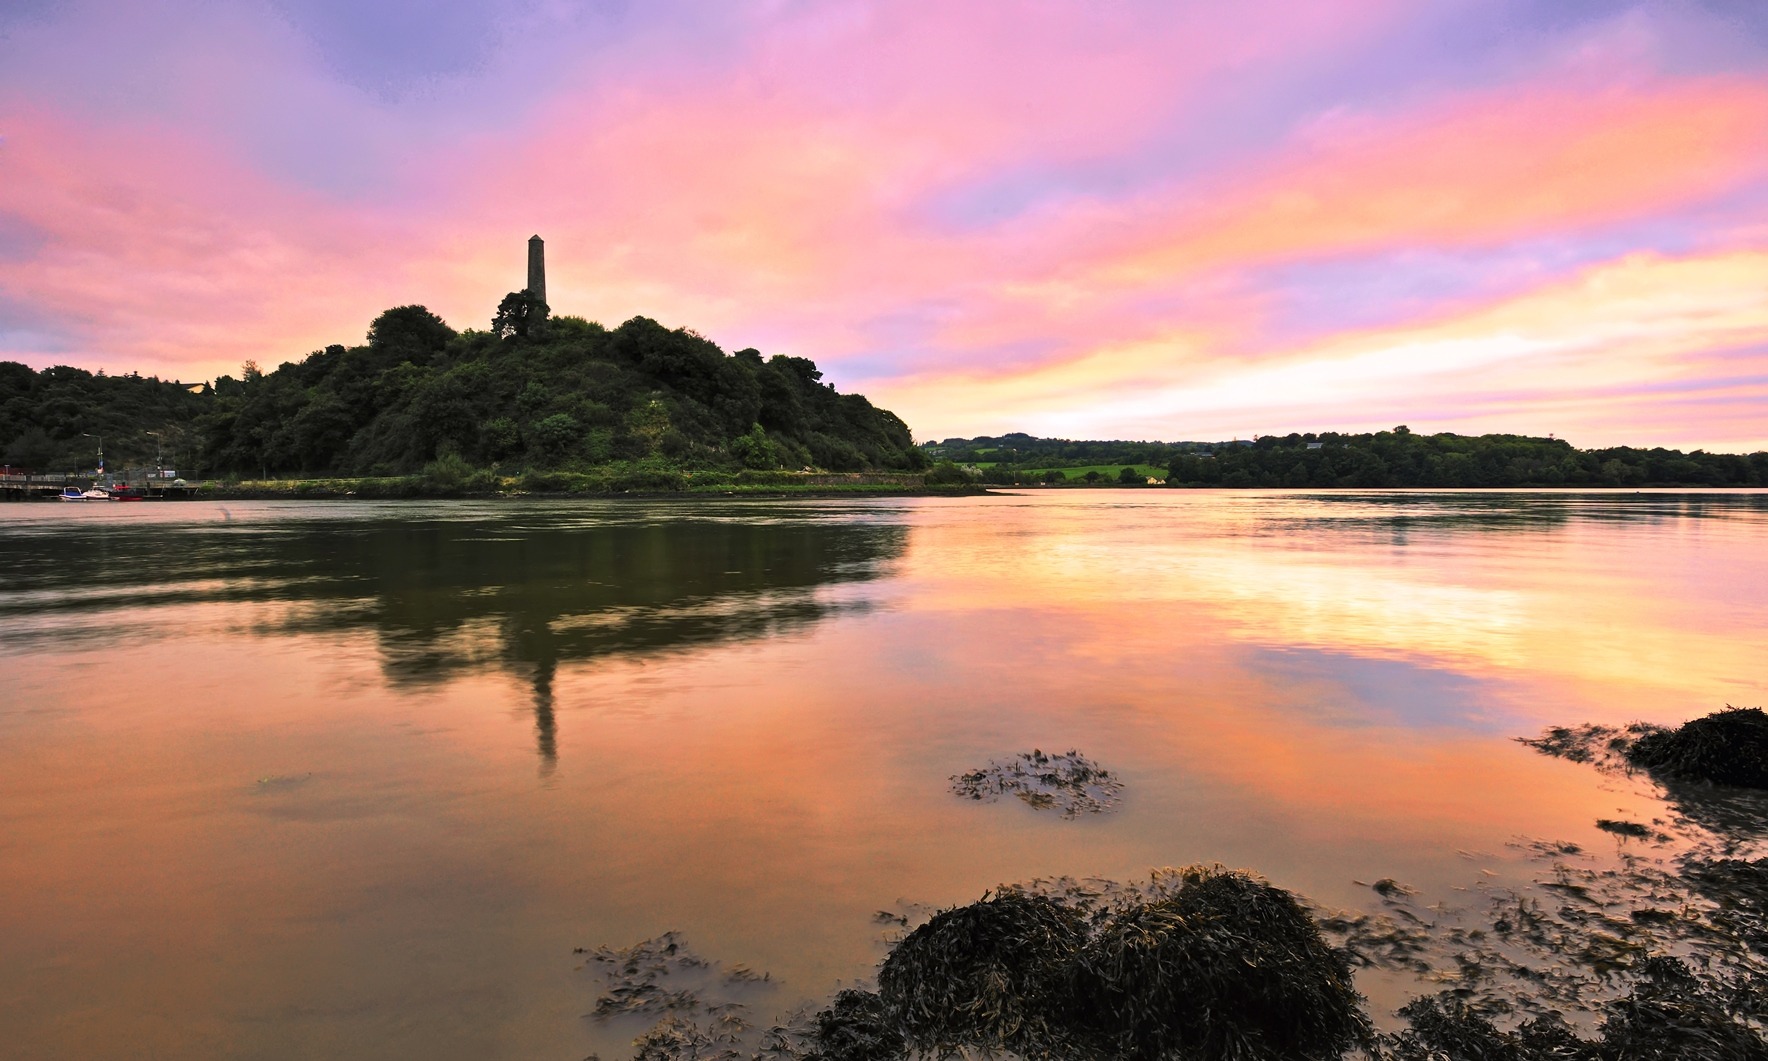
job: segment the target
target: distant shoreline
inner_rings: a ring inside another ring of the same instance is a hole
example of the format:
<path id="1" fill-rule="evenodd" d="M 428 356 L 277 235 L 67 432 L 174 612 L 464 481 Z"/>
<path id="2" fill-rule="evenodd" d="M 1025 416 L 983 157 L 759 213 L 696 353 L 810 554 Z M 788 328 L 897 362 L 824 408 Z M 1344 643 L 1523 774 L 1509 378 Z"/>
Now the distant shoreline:
<path id="1" fill-rule="evenodd" d="M 597 500 L 829 500 L 880 497 L 941 497 L 1020 496 L 1053 492 L 1128 491 L 1216 492 L 1286 494 L 1426 493 L 1433 494 L 1706 494 L 1768 493 L 1768 487 L 1655 484 L 1621 487 L 1580 485 L 1541 485 L 1490 487 L 1398 486 L 1258 487 L 1187 484 L 1128 484 L 1111 482 L 1055 484 L 915 484 L 911 483 L 797 484 L 730 484 L 697 486 L 686 489 L 642 488 L 611 490 L 538 490 L 515 487 L 497 490 L 446 488 L 400 479 L 250 481 L 238 484 L 204 482 L 179 495 L 142 499 L 151 502 L 301 500 L 325 501 L 590 499 Z M 54 492 L 25 497 L 9 490 L 0 503 L 62 503 Z"/>

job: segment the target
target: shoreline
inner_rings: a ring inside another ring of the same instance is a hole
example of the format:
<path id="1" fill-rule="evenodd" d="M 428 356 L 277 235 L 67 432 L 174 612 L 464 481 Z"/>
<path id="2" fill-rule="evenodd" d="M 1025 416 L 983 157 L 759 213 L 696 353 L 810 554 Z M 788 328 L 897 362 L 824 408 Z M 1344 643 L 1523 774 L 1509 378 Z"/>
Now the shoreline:
<path id="1" fill-rule="evenodd" d="M 174 493 L 133 500 L 157 502 L 272 500 L 479 500 L 532 498 L 759 499 L 837 499 L 855 497 L 928 497 L 1005 496 L 1060 491 L 1162 491 L 1321 495 L 1330 494 L 1390 494 L 1699 495 L 1763 494 L 1768 488 L 1670 484 L 1621 487 L 1550 485 L 1501 487 L 1398 486 L 1394 487 L 1247 487 L 1129 484 L 1111 482 L 1056 484 L 932 484 L 903 482 L 713 483 L 682 488 L 640 487 L 613 489 L 537 489 L 520 487 L 517 477 L 509 477 L 502 489 L 469 489 L 426 482 L 417 476 L 407 477 L 282 480 L 249 480 L 232 484 L 207 480 Z M 61 501 L 55 492 L 28 494 L 19 489 L 0 490 L 0 505 Z"/>

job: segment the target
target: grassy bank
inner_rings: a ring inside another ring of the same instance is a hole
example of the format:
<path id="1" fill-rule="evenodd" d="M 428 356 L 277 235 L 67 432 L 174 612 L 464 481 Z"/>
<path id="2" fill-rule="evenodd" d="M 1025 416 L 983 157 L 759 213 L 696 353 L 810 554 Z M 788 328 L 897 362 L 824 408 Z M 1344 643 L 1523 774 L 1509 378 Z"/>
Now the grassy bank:
<path id="1" fill-rule="evenodd" d="M 576 471 L 529 471 L 507 476 L 485 469 L 427 469 L 424 473 L 406 476 L 251 479 L 204 484 L 199 496 L 238 499 L 354 498 L 370 499 L 532 496 L 850 496 L 980 493 L 980 487 L 929 484 L 921 473 L 837 473 L 819 472 L 686 470 L 660 465 L 635 464 L 606 466 Z"/>

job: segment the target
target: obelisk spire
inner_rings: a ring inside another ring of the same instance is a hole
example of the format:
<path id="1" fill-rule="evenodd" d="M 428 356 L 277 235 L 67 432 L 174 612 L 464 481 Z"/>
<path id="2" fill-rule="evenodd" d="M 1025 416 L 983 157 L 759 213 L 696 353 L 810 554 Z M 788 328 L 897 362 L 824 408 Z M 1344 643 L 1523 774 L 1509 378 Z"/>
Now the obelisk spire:
<path id="1" fill-rule="evenodd" d="M 544 304 L 546 300 L 545 267 L 544 262 L 544 244 L 542 238 L 535 233 L 528 242 L 528 268 L 527 291 L 537 301 Z"/>

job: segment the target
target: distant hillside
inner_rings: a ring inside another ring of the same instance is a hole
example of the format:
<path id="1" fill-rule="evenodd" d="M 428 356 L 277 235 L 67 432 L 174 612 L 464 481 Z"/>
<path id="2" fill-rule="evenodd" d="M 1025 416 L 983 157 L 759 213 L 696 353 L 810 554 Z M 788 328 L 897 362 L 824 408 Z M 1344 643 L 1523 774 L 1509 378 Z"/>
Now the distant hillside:
<path id="1" fill-rule="evenodd" d="M 14 468 L 44 472 L 93 471 L 101 443 L 109 468 L 152 465 L 159 456 L 168 467 L 177 468 L 179 459 L 193 456 L 199 441 L 193 427 L 198 416 L 212 404 L 212 396 L 194 393 L 183 384 L 135 375 L 110 376 L 65 366 L 36 371 L 16 362 L 0 362 L 0 462 Z"/>
<path id="2" fill-rule="evenodd" d="M 90 470 L 102 435 L 111 467 L 152 464 L 158 445 L 169 464 L 190 475 L 395 475 L 416 472 L 436 461 L 499 471 L 577 470 L 640 462 L 666 468 L 916 470 L 928 464 L 901 420 L 856 394 L 838 394 L 809 359 L 739 351 L 731 356 L 695 333 L 639 317 L 611 331 L 571 316 L 546 321 L 542 337 L 455 330 L 420 305 L 389 309 L 372 323 L 364 346 L 334 345 L 265 374 L 248 362 L 242 378 L 222 377 L 209 394 L 142 377 L 104 377 L 61 366 L 38 373 L 15 363 L 0 363 L 0 443 L 8 463 L 40 471 Z"/>
<path id="3" fill-rule="evenodd" d="M 1076 468 L 1107 464 L 1166 466 L 1175 456 L 1199 447 L 1210 448 L 1207 444 L 1188 442 L 1074 440 L 1044 438 L 1016 432 L 1000 436 L 980 436 L 968 439 L 952 438 L 922 446 L 929 456 L 952 461 L 959 464 L 998 465 L 1008 468 Z"/>
<path id="4" fill-rule="evenodd" d="M 1209 456 L 1191 452 L 1177 457 L 1170 466 L 1169 482 L 1182 485 L 1296 487 L 1483 487 L 1572 486 L 1621 487 L 1658 485 L 1742 487 L 1768 485 L 1768 453 L 1728 454 L 1619 447 L 1579 451 L 1564 440 L 1511 435 L 1464 436 L 1447 433 L 1419 436 L 1403 426 L 1379 433 L 1265 436 L 1248 445 L 1217 445 Z"/>
<path id="5" fill-rule="evenodd" d="M 1169 486 L 1288 487 L 1768 486 L 1768 453 L 1730 454 L 1622 447 L 1579 451 L 1563 440 L 1512 435 L 1419 435 L 1402 426 L 1390 431 L 1362 434 L 1312 433 L 1218 442 L 1138 442 L 1043 439 L 1020 433 L 930 443 L 923 447 L 931 457 L 980 466 L 983 482 L 999 484 L 1042 482 L 1055 479 L 1050 469 L 1085 470 L 1114 465 L 1135 468 L 1148 465 L 1166 466 Z M 1111 481 L 1116 477 L 1095 473 L 1095 479 Z M 1124 477 L 1140 484 L 1141 474 Z"/>

